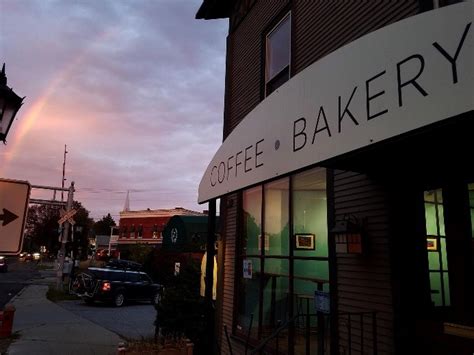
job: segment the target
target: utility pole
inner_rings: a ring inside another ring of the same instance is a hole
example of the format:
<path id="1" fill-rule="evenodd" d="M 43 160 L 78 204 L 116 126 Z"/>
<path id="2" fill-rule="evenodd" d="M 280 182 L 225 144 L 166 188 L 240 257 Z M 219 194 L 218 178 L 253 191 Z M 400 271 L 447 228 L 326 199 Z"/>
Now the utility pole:
<path id="1" fill-rule="evenodd" d="M 64 264 L 66 249 L 66 244 L 68 240 L 69 230 L 70 223 L 66 220 L 63 225 L 61 237 L 61 246 L 58 257 L 58 261 L 57 280 L 57 284 L 56 286 L 57 290 L 62 290 L 62 285 L 63 287 L 62 281 Z M 66 207 L 66 213 L 72 210 L 73 208 L 74 183 L 72 181 L 68 191 L 68 197 Z M 64 184 L 64 179 L 63 182 Z"/>
<path id="2" fill-rule="evenodd" d="M 64 190 L 64 184 L 66 179 L 65 178 L 65 172 L 66 158 L 66 154 L 68 153 L 66 149 L 67 147 L 67 145 L 65 145 L 64 148 L 63 169 L 62 172 L 62 187 Z M 61 193 L 61 201 L 63 201 L 63 190 Z"/>

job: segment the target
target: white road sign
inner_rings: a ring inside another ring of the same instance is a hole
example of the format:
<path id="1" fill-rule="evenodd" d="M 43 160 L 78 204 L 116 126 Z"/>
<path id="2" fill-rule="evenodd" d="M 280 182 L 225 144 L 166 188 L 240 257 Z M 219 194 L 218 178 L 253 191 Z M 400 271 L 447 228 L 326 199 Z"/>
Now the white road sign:
<path id="1" fill-rule="evenodd" d="M 6 255 L 16 255 L 21 252 L 23 241 L 23 233 L 25 225 L 31 187 L 27 181 L 23 181 L 0 179 L 0 253 Z"/>
<path id="2" fill-rule="evenodd" d="M 72 218 L 77 212 L 77 210 L 73 209 L 71 209 L 71 210 L 67 212 L 63 210 L 60 211 L 61 217 L 58 221 L 58 222 L 60 225 L 67 221 L 73 225 L 75 224 L 74 220 Z"/>

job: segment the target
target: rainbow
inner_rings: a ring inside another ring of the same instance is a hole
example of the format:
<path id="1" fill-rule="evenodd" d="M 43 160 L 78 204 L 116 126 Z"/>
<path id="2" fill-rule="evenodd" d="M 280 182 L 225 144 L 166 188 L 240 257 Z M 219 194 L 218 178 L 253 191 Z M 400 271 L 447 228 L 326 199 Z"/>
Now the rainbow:
<path id="1" fill-rule="evenodd" d="M 16 153 L 20 148 L 21 144 L 28 133 L 35 125 L 44 108 L 54 96 L 57 89 L 61 84 L 69 79 L 75 70 L 79 70 L 88 57 L 93 47 L 109 38 L 112 34 L 116 32 L 116 28 L 110 28 L 100 33 L 94 41 L 90 41 L 88 46 L 72 61 L 68 64 L 54 76 L 41 95 L 30 105 L 28 105 L 28 98 L 25 99 L 25 103 L 29 107 L 26 112 L 22 114 L 21 109 L 19 110 L 14 124 L 19 125 L 10 134 L 7 147 L 11 149 L 5 153 L 0 155 L 0 176 L 2 176 L 8 164 L 13 160 Z"/>

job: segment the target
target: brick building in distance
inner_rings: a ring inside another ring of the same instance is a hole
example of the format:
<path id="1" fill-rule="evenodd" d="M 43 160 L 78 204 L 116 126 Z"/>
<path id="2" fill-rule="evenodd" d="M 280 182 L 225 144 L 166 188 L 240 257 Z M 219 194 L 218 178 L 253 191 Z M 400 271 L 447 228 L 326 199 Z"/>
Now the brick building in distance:
<path id="1" fill-rule="evenodd" d="M 128 249 L 129 245 L 142 244 L 148 244 L 154 246 L 161 246 L 163 239 L 162 233 L 170 218 L 174 216 L 204 216 L 207 214 L 179 207 L 171 209 L 150 209 L 133 211 L 129 210 L 120 211 L 120 217 L 118 229 L 117 248 L 122 252 Z"/>

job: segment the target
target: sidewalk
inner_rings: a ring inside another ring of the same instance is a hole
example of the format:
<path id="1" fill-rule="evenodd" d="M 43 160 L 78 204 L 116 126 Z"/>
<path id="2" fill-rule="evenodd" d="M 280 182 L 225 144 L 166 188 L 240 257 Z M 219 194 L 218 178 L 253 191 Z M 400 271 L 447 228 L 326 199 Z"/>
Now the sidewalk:
<path id="1" fill-rule="evenodd" d="M 40 285 L 34 284 L 26 286 L 12 301 L 16 309 L 13 326 L 13 332 L 18 332 L 19 336 L 9 347 L 8 354 L 36 354 L 41 355 L 72 354 L 83 354 L 94 355 L 117 354 L 117 347 L 120 340 L 119 336 L 85 319 L 75 315 L 45 298 L 49 284 L 54 283 L 56 279 L 46 277 Z"/>

